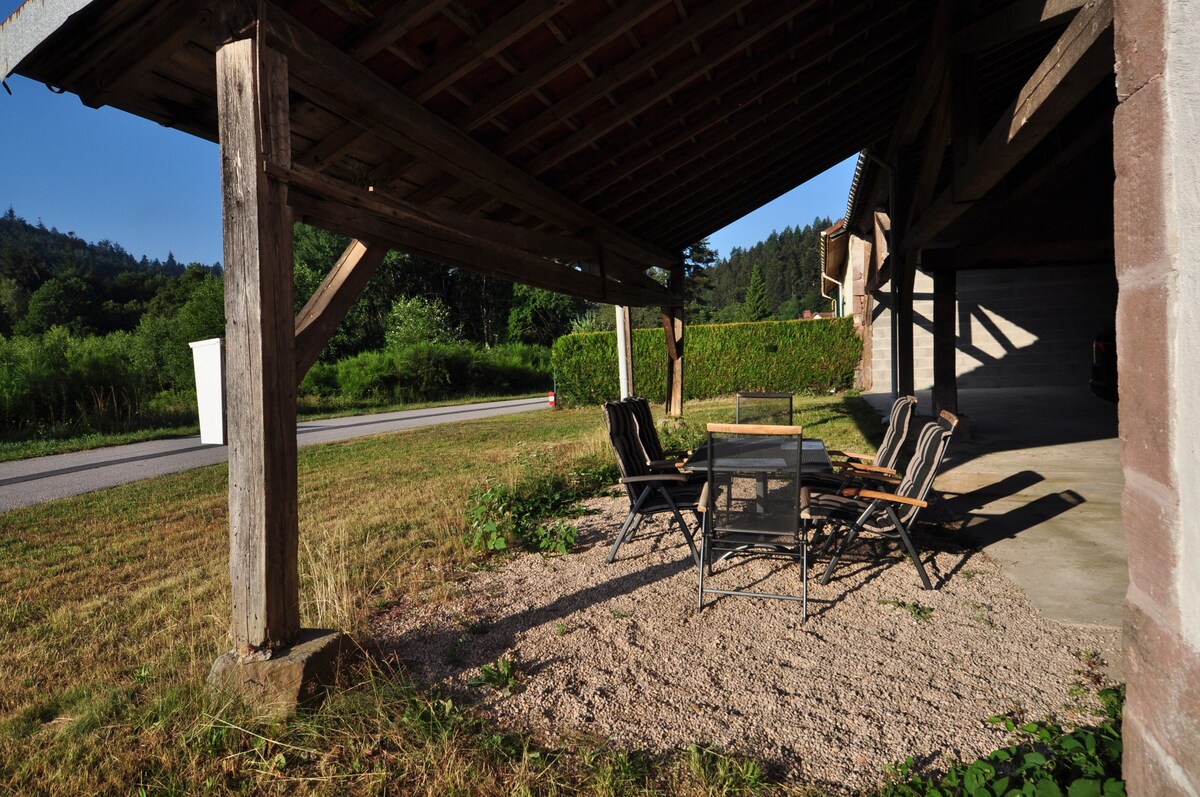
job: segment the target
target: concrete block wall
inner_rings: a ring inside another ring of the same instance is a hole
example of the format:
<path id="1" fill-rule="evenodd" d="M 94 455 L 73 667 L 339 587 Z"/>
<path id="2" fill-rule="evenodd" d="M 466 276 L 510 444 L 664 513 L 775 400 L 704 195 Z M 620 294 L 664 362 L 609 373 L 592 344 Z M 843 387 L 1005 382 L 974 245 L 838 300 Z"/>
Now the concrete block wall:
<path id="1" fill-rule="evenodd" d="M 960 272 L 958 276 L 957 357 L 958 386 L 965 388 L 978 387 L 1040 385 L 1088 385 L 1092 359 L 1092 342 L 1098 333 L 1114 324 L 1118 285 L 1111 263 L 1088 266 Z"/>
<path id="2" fill-rule="evenodd" d="M 1200 466 L 1200 244 L 1200 78 L 1200 6 L 1190 0 L 1114 0 L 1118 108 L 1114 116 L 1115 212 L 1115 251 L 1120 292 L 1117 325 L 1121 401 L 1119 415 L 1124 474 L 1123 513 L 1130 567 L 1130 582 L 1125 601 L 1125 668 L 1128 692 L 1124 715 L 1124 774 L 1130 795 L 1200 795 L 1200 491 L 1196 488 Z"/>
<path id="3" fill-rule="evenodd" d="M 959 387 L 1024 386 L 1071 384 L 1086 386 L 1090 376 L 1092 341 L 1099 332 L 1113 324 L 1117 287 L 1111 264 L 1093 266 L 969 271 L 958 274 L 958 311 L 956 320 L 957 370 Z M 914 385 L 919 390 L 933 387 L 932 277 L 919 271 L 914 282 Z M 870 368 L 874 390 L 887 390 L 892 388 L 890 291 L 886 285 L 871 296 L 874 306 Z"/>

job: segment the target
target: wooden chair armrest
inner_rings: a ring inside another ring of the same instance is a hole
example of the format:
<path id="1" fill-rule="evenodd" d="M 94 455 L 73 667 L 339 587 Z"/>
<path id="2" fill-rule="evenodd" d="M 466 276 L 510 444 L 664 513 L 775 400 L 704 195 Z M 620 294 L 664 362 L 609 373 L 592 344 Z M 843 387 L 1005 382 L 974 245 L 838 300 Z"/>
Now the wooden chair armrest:
<path id="1" fill-rule="evenodd" d="M 872 461 L 875 455 L 871 454 L 866 454 L 842 451 L 835 452 L 830 452 L 831 455 L 835 454 L 850 459 L 867 462 Z"/>
<path id="2" fill-rule="evenodd" d="M 802 436 L 804 427 L 798 426 L 749 424 L 729 424 L 709 423 L 706 431 L 728 434 L 737 434 L 767 436 L 774 435 Z"/>
<path id="3" fill-rule="evenodd" d="M 895 494 L 860 488 L 847 488 L 841 491 L 844 497 L 855 497 L 870 500 L 885 500 L 890 502 L 915 506 L 920 507 L 927 507 L 928 503 L 922 500 L 901 496 Z"/>
<path id="4" fill-rule="evenodd" d="M 680 473 L 664 473 L 662 474 L 654 474 L 630 477 L 623 477 L 619 480 L 621 484 L 627 484 L 657 482 L 687 482 L 687 476 Z"/>
<path id="5" fill-rule="evenodd" d="M 700 512 L 707 512 L 707 505 L 709 498 L 709 483 L 705 481 L 698 501 L 697 510 Z"/>
<path id="6" fill-rule="evenodd" d="M 856 471 L 870 473 L 876 473 L 884 475 L 893 476 L 897 475 L 896 469 L 882 467 L 864 463 L 847 463 L 847 467 Z"/>
<path id="7" fill-rule="evenodd" d="M 678 468 L 684 463 L 682 461 L 671 459 L 664 459 L 660 460 L 652 460 L 647 463 L 649 468 L 659 470 L 668 470 Z"/>

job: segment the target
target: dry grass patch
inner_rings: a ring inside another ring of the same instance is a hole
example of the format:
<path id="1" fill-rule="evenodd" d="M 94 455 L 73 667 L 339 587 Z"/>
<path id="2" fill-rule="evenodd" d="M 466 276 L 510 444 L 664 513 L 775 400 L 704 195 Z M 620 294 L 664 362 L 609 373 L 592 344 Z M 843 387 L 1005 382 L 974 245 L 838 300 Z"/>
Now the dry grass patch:
<path id="1" fill-rule="evenodd" d="M 238 791 L 413 794 L 622 793 L 737 794 L 760 790 L 762 774 L 710 750 L 643 759 L 593 740 L 550 752 L 491 732 L 462 708 L 417 691 L 398 672 L 383 666 L 358 673 L 321 709 L 285 726 L 263 727 L 238 707 L 213 704 L 201 687 L 211 663 L 228 644 L 229 589 L 225 467 L 217 466 L 0 514 L 0 769 L 0 790 L 83 793 Z M 591 409 L 506 416 L 300 449 L 302 622 L 358 631 L 371 611 L 399 600 L 437 603 L 481 556 L 462 542 L 464 501 L 490 478 L 516 482 L 531 462 L 564 463 L 592 457 L 611 459 L 599 411 Z M 861 448 L 866 442 L 856 423 L 836 419 L 848 400 L 833 398 L 798 402 L 812 432 L 842 446 Z M 698 421 L 730 416 L 730 402 L 702 402 L 688 407 Z M 859 408 L 869 435 L 874 416 Z"/>

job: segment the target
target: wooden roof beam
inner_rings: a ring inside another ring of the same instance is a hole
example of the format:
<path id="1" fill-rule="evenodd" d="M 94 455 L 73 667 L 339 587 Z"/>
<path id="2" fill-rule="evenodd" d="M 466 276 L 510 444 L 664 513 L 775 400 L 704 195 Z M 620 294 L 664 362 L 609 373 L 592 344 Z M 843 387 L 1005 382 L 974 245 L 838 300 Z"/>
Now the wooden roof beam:
<path id="1" fill-rule="evenodd" d="M 528 162 L 527 169 L 535 175 L 542 174 L 571 155 L 597 141 L 605 134 L 628 121 L 665 98 L 702 77 L 704 73 L 734 56 L 744 57 L 744 50 L 809 8 L 812 3 L 783 3 L 764 9 L 764 18 L 755 20 L 715 42 L 703 53 L 693 55 L 675 68 L 670 75 L 664 76 L 627 97 L 622 102 L 589 121 L 577 132 L 554 144 Z"/>
<path id="2" fill-rule="evenodd" d="M 973 23 L 956 32 L 953 37 L 953 47 L 960 53 L 977 52 L 990 49 L 1021 37 L 1062 23 L 1068 15 L 1075 13 L 1084 6 L 1086 0 L 1018 0 L 1012 4 Z"/>
<path id="3" fill-rule="evenodd" d="M 1113 17 L 1113 0 L 1088 0 L 1088 4 L 1080 11 L 1019 93 L 1016 99 L 961 170 L 956 173 L 952 185 L 942 192 L 909 230 L 905 243 L 907 248 L 917 248 L 928 242 L 998 183 L 1102 80 L 1113 72 L 1111 45 Z"/>
<path id="4" fill-rule="evenodd" d="M 339 107 L 329 109 L 365 126 L 375 126 L 377 134 L 384 133 L 400 148 L 430 162 L 459 179 L 566 229 L 591 229 L 628 255 L 647 265 L 669 267 L 673 259 L 671 255 L 619 229 L 555 191 L 474 140 L 469 135 L 387 84 L 372 72 L 271 3 L 265 5 L 267 35 L 272 44 L 288 54 L 291 74 Z"/>
<path id="5" fill-rule="evenodd" d="M 404 92 L 423 102 L 431 98 L 463 76 L 467 74 L 529 32 L 547 21 L 568 5 L 568 0 L 540 0 L 536 2 L 525 2 L 491 26 L 469 38 L 453 53 L 440 56 L 429 69 L 415 77 L 404 86 Z"/>
<path id="6" fill-rule="evenodd" d="M 409 252 L 426 258 L 550 290 L 578 296 L 598 302 L 626 304 L 632 306 L 659 306 L 676 302 L 678 298 L 659 286 L 656 290 L 626 285 L 549 261 L 487 240 L 450 232 L 444 235 L 431 231 L 419 232 L 406 225 L 400 225 L 383 215 L 371 213 L 301 191 L 289 191 L 289 202 L 299 218 L 327 229 L 356 237 L 380 242 L 389 247 Z"/>
<path id="7" fill-rule="evenodd" d="M 804 70 L 827 65 L 827 58 L 847 48 L 855 48 L 856 58 L 862 58 L 879 53 L 884 47 L 908 36 L 907 29 L 888 29 L 888 35 L 879 46 L 873 46 L 871 37 L 891 19 L 906 12 L 907 6 L 898 3 L 890 7 L 879 21 L 882 25 L 873 25 L 869 29 L 837 38 L 829 50 L 798 60 L 796 56 L 816 43 L 831 29 L 835 30 L 862 12 L 861 6 L 848 10 L 817 34 L 803 38 L 772 57 L 757 63 L 748 85 L 746 76 L 741 74 L 713 84 L 706 84 L 680 93 L 676 98 L 676 108 L 687 109 L 684 113 L 663 114 L 662 118 L 626 135 L 618 142 L 608 141 L 600 152 L 585 163 L 579 157 L 572 162 L 570 186 L 582 188 L 581 200 L 586 201 L 625 179 L 642 167 L 669 156 L 673 150 L 692 141 L 699 135 L 739 114 L 773 90 L 798 79 Z M 857 60 L 832 71 L 821 73 L 821 83 L 845 72 L 853 66 L 859 68 Z M 656 141 L 653 146 L 646 148 L 647 141 Z"/>
<path id="8" fill-rule="evenodd" d="M 594 257 L 598 243 L 529 229 L 445 210 L 421 206 L 350 186 L 298 165 L 293 165 L 291 169 L 278 175 L 279 179 L 286 181 L 290 188 L 387 218 L 391 223 L 425 233 L 451 235 L 460 234 L 493 241 L 498 245 L 519 249 L 535 256 L 575 261 Z M 643 273 L 644 286 L 650 287 L 658 284 Z"/>
<path id="9" fill-rule="evenodd" d="M 916 139 L 935 101 L 942 82 L 942 77 L 948 68 L 949 40 L 954 3 L 950 0 L 942 0 L 935 11 L 930 32 L 915 70 L 914 76 L 903 104 L 889 146 L 889 160 L 894 161 L 895 154 L 900 148 L 908 146 Z"/>
<path id="10" fill-rule="evenodd" d="M 464 110 L 455 120 L 459 126 L 471 130 L 502 112 L 528 94 L 572 67 L 581 64 L 589 54 L 639 23 L 665 4 L 664 0 L 632 0 L 607 16 L 591 29 L 575 38 L 549 56 L 534 64 L 485 93 L 481 99 Z"/>
<path id="11" fill-rule="evenodd" d="M 943 78 L 929 129 L 929 133 L 923 160 L 917 171 L 912 204 L 909 216 L 909 224 L 930 204 L 944 160 L 949 141 L 951 127 L 952 93 L 951 73 L 947 71 Z"/>
<path id="12" fill-rule="evenodd" d="M 595 79 L 582 86 L 522 125 L 504 138 L 498 145 L 499 151 L 506 156 L 511 155 L 554 126 L 582 111 L 630 79 L 646 71 L 669 53 L 731 17 L 752 0 L 731 0 L 731 2 L 710 3 L 694 16 L 674 28 L 665 36 L 652 42 Z"/>
<path id="13" fill-rule="evenodd" d="M 365 61 L 387 48 L 407 32 L 439 13 L 450 0 L 409 0 L 399 3 L 356 30 L 342 40 L 341 46 L 354 60 Z"/>

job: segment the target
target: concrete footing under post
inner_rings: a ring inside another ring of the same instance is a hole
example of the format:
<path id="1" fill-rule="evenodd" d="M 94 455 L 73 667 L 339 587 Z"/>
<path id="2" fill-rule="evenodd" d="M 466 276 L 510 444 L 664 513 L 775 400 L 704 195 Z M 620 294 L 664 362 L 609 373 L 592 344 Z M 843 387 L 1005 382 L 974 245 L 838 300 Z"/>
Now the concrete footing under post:
<path id="1" fill-rule="evenodd" d="M 347 660 L 353 650 L 346 635 L 338 631 L 323 629 L 303 629 L 295 645 L 275 652 L 269 660 L 245 661 L 234 651 L 227 652 L 215 661 L 208 678 L 209 687 L 231 696 L 241 698 L 249 705 L 260 708 L 268 715 L 276 719 L 284 719 L 294 714 L 300 705 L 319 701 L 336 675 L 339 665 Z"/>

